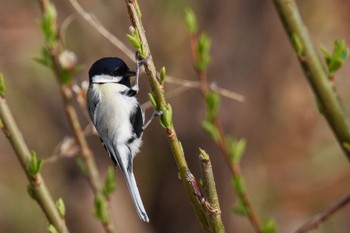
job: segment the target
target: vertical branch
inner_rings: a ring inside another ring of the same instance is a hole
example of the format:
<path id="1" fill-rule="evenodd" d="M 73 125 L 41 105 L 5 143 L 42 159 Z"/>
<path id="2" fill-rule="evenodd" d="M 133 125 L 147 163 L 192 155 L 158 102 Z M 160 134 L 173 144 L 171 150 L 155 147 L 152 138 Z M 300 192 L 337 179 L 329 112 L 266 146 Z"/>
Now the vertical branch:
<path id="1" fill-rule="evenodd" d="M 141 14 L 140 9 L 136 0 L 125 0 L 127 8 L 133 28 L 137 31 L 141 45 L 143 53 L 141 53 L 148 62 L 144 65 L 145 69 L 152 92 L 153 97 L 157 108 L 163 112 L 161 119 L 162 124 L 166 129 L 167 138 L 179 172 L 179 176 L 182 182 L 193 207 L 197 217 L 204 231 L 209 233 L 209 226 L 204 212 L 195 194 L 196 190 L 194 190 L 192 185 L 193 181 L 193 177 L 189 170 L 185 156 L 180 142 L 177 137 L 172 118 L 171 111 L 171 106 L 166 101 L 163 88 L 157 77 L 156 69 L 152 57 L 143 26 L 141 20 Z"/>
<path id="2" fill-rule="evenodd" d="M 214 175 L 209 155 L 204 151 L 200 150 L 201 153 L 199 157 L 204 186 L 209 205 L 208 206 L 207 208 L 209 213 L 208 215 L 208 219 L 209 223 L 213 230 L 213 232 L 224 233 L 225 229 L 223 223 L 222 224 L 220 205 L 215 183 Z"/>
<path id="3" fill-rule="evenodd" d="M 0 96 L 0 118 L 2 123 L 1 127 L 3 131 L 9 140 L 26 175 L 30 184 L 29 185 L 30 191 L 33 195 L 32 196 L 38 203 L 42 209 L 46 216 L 48 220 L 55 228 L 55 229 L 61 233 L 69 233 L 68 229 L 64 220 L 60 215 L 57 209 L 54 201 L 51 195 L 48 190 L 44 180 L 39 171 L 37 173 L 34 177 L 30 172 L 28 166 L 31 160 L 31 153 L 28 148 L 19 129 L 6 102 L 5 97 Z"/>
<path id="4" fill-rule="evenodd" d="M 307 29 L 302 19 L 295 1 L 289 0 L 274 0 L 274 3 L 288 35 L 297 55 L 299 61 L 317 99 L 320 105 L 320 109 L 336 137 L 347 158 L 350 160 L 350 151 L 349 147 L 350 139 L 350 129 L 349 122 L 343 109 L 341 103 L 333 86 L 331 81 L 329 79 L 329 75 L 322 64 L 321 60 L 317 54 Z"/>
<path id="5" fill-rule="evenodd" d="M 98 206 L 103 206 L 103 213 L 99 216 L 97 215 L 103 226 L 106 232 L 111 233 L 115 232 L 115 228 L 113 224 L 111 211 L 110 207 L 103 204 L 107 201 L 106 200 L 102 192 L 102 186 L 99 179 L 98 170 L 92 153 L 88 145 L 79 121 L 78 115 L 73 105 L 73 95 L 71 87 L 72 71 L 74 71 L 75 63 L 68 69 L 61 64 L 59 57 L 62 53 L 62 50 L 58 27 L 56 20 L 56 14 L 51 12 L 54 11 L 52 3 L 48 0 L 38 0 L 43 16 L 43 23 L 50 24 L 45 26 L 43 31 L 44 31 L 49 57 L 47 58 L 49 66 L 52 70 L 60 86 L 60 91 L 64 104 L 66 116 L 74 135 L 76 141 L 79 147 L 81 157 L 84 162 L 85 168 L 85 174 L 94 193 L 95 197 L 95 206 L 97 202 L 104 205 L 100 205 Z"/>

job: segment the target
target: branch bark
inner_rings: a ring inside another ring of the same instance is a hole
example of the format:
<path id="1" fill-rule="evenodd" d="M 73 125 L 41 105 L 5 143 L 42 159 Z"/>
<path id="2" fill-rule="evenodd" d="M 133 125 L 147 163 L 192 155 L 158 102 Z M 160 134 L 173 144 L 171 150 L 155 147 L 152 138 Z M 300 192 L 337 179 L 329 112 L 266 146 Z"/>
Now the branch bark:
<path id="1" fill-rule="evenodd" d="M 54 201 L 50 193 L 40 172 L 35 176 L 35 179 L 33 179 L 28 169 L 28 164 L 31 159 L 31 153 L 18 127 L 8 106 L 4 97 L 0 97 L 0 118 L 2 122 L 2 129 L 9 140 L 13 148 L 22 167 L 25 172 L 29 182 L 30 188 L 34 195 L 33 196 L 43 211 L 47 218 L 50 223 L 61 233 L 69 233 L 68 229 L 64 220 L 59 214 Z"/>
<path id="2" fill-rule="evenodd" d="M 136 0 L 125 0 L 125 1 L 130 18 L 132 26 L 138 31 L 142 45 L 146 55 L 149 57 L 145 65 L 145 69 L 148 79 L 150 85 L 159 110 L 162 110 L 166 115 L 166 111 L 169 111 L 167 102 L 164 94 L 164 90 L 159 81 L 158 81 L 156 69 L 153 61 L 148 43 L 142 23 L 141 19 L 140 10 L 138 4 Z M 196 190 L 194 190 L 191 181 L 188 177 L 192 176 L 188 167 L 186 159 L 180 142 L 177 136 L 173 123 L 166 128 L 166 133 L 170 147 L 176 163 L 179 172 L 179 176 L 182 182 L 193 207 L 197 217 L 202 227 L 205 232 L 210 232 L 210 228 L 207 221 L 204 211 L 195 194 Z"/>

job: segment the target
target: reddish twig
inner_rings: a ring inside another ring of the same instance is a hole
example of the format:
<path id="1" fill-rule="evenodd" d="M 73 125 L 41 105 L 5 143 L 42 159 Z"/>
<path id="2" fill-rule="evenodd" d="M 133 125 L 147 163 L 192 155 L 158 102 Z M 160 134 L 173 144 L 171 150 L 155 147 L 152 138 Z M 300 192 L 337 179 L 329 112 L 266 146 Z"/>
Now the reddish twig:
<path id="1" fill-rule="evenodd" d="M 332 216 L 338 211 L 347 205 L 350 201 L 350 193 L 348 193 L 341 198 L 328 208 L 321 212 L 316 215 L 302 226 L 297 230 L 296 229 L 295 233 L 304 233 L 317 228 L 319 225 L 327 220 Z"/>

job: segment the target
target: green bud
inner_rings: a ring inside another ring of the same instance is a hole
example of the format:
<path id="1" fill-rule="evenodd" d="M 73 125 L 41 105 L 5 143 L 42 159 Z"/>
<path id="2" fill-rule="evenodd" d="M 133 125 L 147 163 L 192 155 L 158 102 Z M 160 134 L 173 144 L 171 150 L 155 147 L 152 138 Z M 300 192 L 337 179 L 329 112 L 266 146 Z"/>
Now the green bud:
<path id="1" fill-rule="evenodd" d="M 268 220 L 264 220 L 262 226 L 261 232 L 264 233 L 276 233 L 277 231 L 277 225 L 275 221 L 276 220 L 270 219 L 266 219 Z"/>
<path id="2" fill-rule="evenodd" d="M 51 224 L 50 223 L 47 229 L 49 233 L 58 233 L 57 229 Z"/>
<path id="3" fill-rule="evenodd" d="M 189 8 L 188 8 L 186 9 L 185 10 L 185 21 L 186 27 L 189 33 L 196 33 L 197 31 L 197 21 L 196 16 L 193 10 Z"/>
<path id="4" fill-rule="evenodd" d="M 245 185 L 244 178 L 241 176 L 235 176 L 234 178 L 233 176 L 232 182 L 233 186 L 237 193 L 244 193 L 245 191 Z"/>
<path id="5" fill-rule="evenodd" d="M 6 86 L 4 77 L 2 73 L 0 73 L 0 97 L 4 97 L 5 95 L 6 90 Z"/>
<path id="6" fill-rule="evenodd" d="M 27 163 L 27 168 L 29 173 L 32 178 L 35 178 L 40 171 L 44 162 L 44 161 L 39 159 L 38 161 L 37 157 L 36 152 L 32 151 L 31 156 L 31 158 L 28 164 Z"/>
<path id="7" fill-rule="evenodd" d="M 95 197 L 95 213 L 94 213 L 96 218 L 100 220 L 100 221 L 104 223 L 108 222 L 107 204 L 106 203 L 105 199 L 101 196 L 100 195 Z"/>
<path id="8" fill-rule="evenodd" d="M 208 120 L 204 120 L 203 122 L 202 120 L 202 125 L 201 125 L 204 130 L 211 136 L 214 141 L 218 141 L 219 137 L 219 133 L 217 129 L 213 123 L 212 121 Z"/>
<path id="9" fill-rule="evenodd" d="M 166 77 L 166 70 L 164 66 L 163 66 L 160 71 L 160 82 L 162 86 L 164 82 Z"/>
<path id="10" fill-rule="evenodd" d="M 48 49 L 49 48 L 44 47 L 43 49 L 42 47 L 41 53 L 38 57 L 34 57 L 34 60 L 43 65 L 49 68 L 52 68 L 53 66 L 53 64 L 50 53 Z"/>
<path id="11" fill-rule="evenodd" d="M 138 50 L 141 48 L 141 42 L 139 38 L 134 35 L 127 34 L 127 38 L 132 46 Z"/>
<path id="12" fill-rule="evenodd" d="M 349 49 L 347 48 L 344 40 L 336 40 L 334 43 L 333 53 L 331 54 L 325 47 L 321 46 L 321 49 L 324 55 L 325 60 L 327 65 L 328 71 L 330 75 L 334 75 L 335 72 L 340 69 L 346 59 L 348 58 L 349 54 Z"/>
<path id="13" fill-rule="evenodd" d="M 346 152 L 350 153 L 350 143 L 346 142 L 344 142 L 342 143 L 344 148 L 346 151 Z"/>
<path id="14" fill-rule="evenodd" d="M 197 55 L 196 68 L 201 71 L 202 71 L 206 70 L 210 62 L 211 58 L 209 53 L 210 51 L 211 45 L 211 41 L 209 37 L 204 33 L 201 33 L 198 39 L 196 51 Z"/>
<path id="15" fill-rule="evenodd" d="M 301 41 L 299 36 L 297 34 L 293 33 L 291 38 L 292 40 L 293 45 L 298 56 L 299 56 L 303 55 L 304 51 L 303 45 Z"/>
<path id="16" fill-rule="evenodd" d="M 155 109 L 158 109 L 158 105 L 154 96 L 152 93 L 148 93 L 149 98 L 151 102 L 151 103 Z"/>
<path id="17" fill-rule="evenodd" d="M 169 128 L 173 125 L 172 116 L 172 108 L 170 104 L 168 102 L 168 104 L 165 110 L 161 116 L 160 117 L 160 121 L 161 125 L 165 128 Z"/>
<path id="18" fill-rule="evenodd" d="M 246 207 L 243 202 L 240 198 L 238 198 L 233 209 L 233 211 L 237 214 L 241 215 L 242 216 L 248 216 L 248 212 L 249 213 Z"/>
<path id="19" fill-rule="evenodd" d="M 43 15 L 43 18 L 41 22 L 41 27 L 45 38 L 46 44 L 50 47 L 57 43 L 57 31 L 56 24 L 57 16 L 57 12 L 55 7 L 54 4 L 50 3 L 49 3 L 47 8 Z"/>
<path id="20" fill-rule="evenodd" d="M 217 114 L 220 104 L 221 99 L 219 95 L 216 92 L 212 91 L 206 95 L 206 102 L 208 114 L 209 119 L 212 120 Z"/>
<path id="21" fill-rule="evenodd" d="M 105 197 L 108 198 L 113 192 L 116 188 L 115 174 L 115 170 L 113 166 L 109 166 L 111 167 L 108 167 L 105 180 L 105 183 L 102 191 Z"/>
<path id="22" fill-rule="evenodd" d="M 56 207 L 59 213 L 62 218 L 65 216 L 66 210 L 64 202 L 62 198 L 59 198 L 56 203 Z"/>
<path id="23" fill-rule="evenodd" d="M 230 156 L 233 163 L 239 163 L 245 151 L 246 143 L 247 142 L 243 139 L 236 140 L 230 137 L 227 137 L 226 140 L 226 144 L 227 144 Z"/>

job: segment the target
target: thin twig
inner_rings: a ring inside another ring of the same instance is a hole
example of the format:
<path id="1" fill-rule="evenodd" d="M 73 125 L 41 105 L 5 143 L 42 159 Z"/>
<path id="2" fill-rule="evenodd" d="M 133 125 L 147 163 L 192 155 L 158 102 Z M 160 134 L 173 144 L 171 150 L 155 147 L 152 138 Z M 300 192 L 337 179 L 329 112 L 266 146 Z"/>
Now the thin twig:
<path id="1" fill-rule="evenodd" d="M 340 210 L 347 205 L 350 201 L 350 193 L 348 193 L 341 198 L 328 208 L 316 215 L 306 223 L 297 230 L 296 229 L 295 233 L 305 233 L 311 230 L 315 229 L 322 223 L 326 221 L 331 217 L 338 211 Z"/>
<path id="2" fill-rule="evenodd" d="M 61 42 L 58 34 L 59 28 L 55 21 L 53 26 L 51 24 L 52 31 L 55 29 L 56 42 L 50 45 L 48 48 L 52 62 L 52 70 L 60 86 L 60 90 L 61 94 L 64 104 L 66 116 L 74 135 L 76 141 L 79 147 L 80 155 L 84 162 L 86 173 L 87 178 L 96 198 L 103 197 L 102 190 L 102 186 L 99 179 L 99 175 L 97 167 L 91 150 L 88 145 L 81 126 L 79 120 L 78 115 L 73 105 L 74 95 L 70 84 L 66 84 L 61 81 L 63 74 L 64 69 L 61 66 L 58 59 L 59 54 L 62 50 L 60 42 Z M 107 216 L 105 220 L 101 221 L 104 228 L 107 233 L 114 233 L 115 229 L 112 218 L 111 209 L 107 207 Z M 49 7 L 50 1 L 48 0 L 38 0 L 40 6 L 42 10 L 43 15 L 47 12 Z"/>
<path id="3" fill-rule="evenodd" d="M 274 0 L 274 3 L 281 19 L 288 34 L 289 38 L 293 45 L 299 61 L 318 101 L 320 109 L 334 133 L 340 145 L 348 159 L 350 160 L 350 150 L 348 149 L 350 142 L 350 125 L 340 100 L 331 81 L 329 79 L 329 75 L 316 52 L 308 31 L 303 21 L 295 1 L 289 0 Z"/>
<path id="4" fill-rule="evenodd" d="M 100 23 L 98 19 L 91 14 L 85 11 L 82 7 L 77 0 L 69 0 L 69 1 L 79 15 L 91 26 L 100 34 L 113 44 L 113 45 L 119 49 L 134 62 L 135 57 L 134 52 L 130 49 L 120 40 L 110 32 Z M 244 101 L 244 96 L 235 92 L 228 90 L 224 88 L 220 87 L 213 83 L 214 84 L 209 85 L 210 89 L 217 91 L 221 95 L 233 100 L 239 101 L 240 102 Z M 199 81 L 192 81 L 188 80 L 180 79 L 167 75 L 166 83 L 172 83 L 190 88 L 199 88 Z"/>
<path id="5" fill-rule="evenodd" d="M 85 11 L 81 6 L 76 0 L 69 0 L 69 1 L 74 8 L 78 13 L 85 20 L 99 33 L 103 36 L 124 53 L 132 60 L 136 59 L 135 58 L 134 52 L 129 49 L 125 44 L 112 34 L 92 15 Z"/>
<path id="6" fill-rule="evenodd" d="M 31 154 L 29 149 L 25 142 L 23 137 L 18 127 L 6 102 L 5 98 L 0 97 L 0 118 L 2 122 L 2 129 L 12 145 L 13 148 L 21 165 L 27 176 L 28 180 L 30 184 L 30 188 L 34 193 L 34 198 L 38 203 L 42 209 L 48 220 L 60 233 L 69 233 L 68 229 L 64 220 L 59 214 L 56 207 L 55 203 L 50 193 L 40 172 L 35 176 L 35 182 L 28 170 L 28 164 L 31 159 Z"/>

